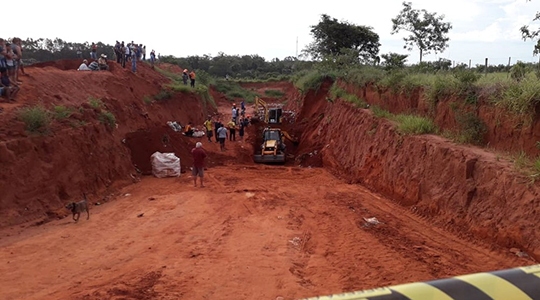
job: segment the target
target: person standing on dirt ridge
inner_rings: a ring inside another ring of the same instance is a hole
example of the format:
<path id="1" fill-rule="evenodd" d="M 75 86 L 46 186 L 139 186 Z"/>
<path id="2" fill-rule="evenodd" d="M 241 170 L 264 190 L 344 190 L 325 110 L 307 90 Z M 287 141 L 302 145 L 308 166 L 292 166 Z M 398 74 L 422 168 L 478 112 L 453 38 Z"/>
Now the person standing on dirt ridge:
<path id="1" fill-rule="evenodd" d="M 196 75 L 193 69 L 189 74 L 190 80 L 191 80 L 191 84 L 190 84 L 193 89 L 195 86 L 195 81 Z"/>
<path id="2" fill-rule="evenodd" d="M 207 119 L 203 124 L 206 130 L 206 134 L 208 139 L 208 142 L 212 142 L 211 139 L 211 138 L 213 135 L 213 124 L 211 116 L 209 115 Z M 216 142 L 217 140 L 217 135 L 216 137 Z"/>
<path id="3" fill-rule="evenodd" d="M 135 51 L 131 51 L 131 58 L 132 68 L 132 72 L 135 73 L 137 72 L 137 52 Z"/>
<path id="4" fill-rule="evenodd" d="M 156 56 L 155 58 L 155 52 L 153 49 L 150 54 L 151 68 L 154 69 L 154 65 L 156 58 L 155 60 Z"/>
<path id="5" fill-rule="evenodd" d="M 196 147 L 191 150 L 191 151 L 193 158 L 193 163 L 192 174 L 194 181 L 194 186 L 197 187 L 197 177 L 200 177 L 200 187 L 204 187 L 203 183 L 204 169 L 204 161 L 207 156 L 207 155 L 203 148 L 202 147 L 202 143 L 197 141 L 196 146 Z"/>
<path id="6" fill-rule="evenodd" d="M 187 85 L 189 74 L 188 76 L 188 71 L 189 70 L 185 69 L 184 68 L 182 76 L 183 84 L 186 85 Z"/>
<path id="7" fill-rule="evenodd" d="M 217 136 L 219 137 L 220 147 L 221 151 L 225 151 L 226 150 L 225 145 L 225 140 L 226 140 L 228 135 L 227 130 L 221 123 L 221 128 L 220 126 L 217 132 Z"/>
<path id="8" fill-rule="evenodd" d="M 91 50 L 90 54 L 92 59 L 96 60 L 97 58 L 97 45 L 93 42 L 91 45 Z"/>

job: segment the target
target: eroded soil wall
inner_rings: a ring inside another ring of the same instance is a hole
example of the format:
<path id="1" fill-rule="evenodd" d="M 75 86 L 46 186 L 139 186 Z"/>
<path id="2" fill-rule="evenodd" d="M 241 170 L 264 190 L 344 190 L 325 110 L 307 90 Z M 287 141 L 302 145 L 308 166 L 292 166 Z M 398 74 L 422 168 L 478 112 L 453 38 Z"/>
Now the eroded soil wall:
<path id="1" fill-rule="evenodd" d="M 372 85 L 358 86 L 341 82 L 337 83 L 348 92 L 356 95 L 370 104 L 379 106 L 393 113 L 413 113 L 431 117 L 441 130 L 458 131 L 463 124 L 456 120 L 466 113 L 470 113 L 485 125 L 485 130 L 478 142 L 498 150 L 513 152 L 523 151 L 533 157 L 540 155 L 538 144 L 540 140 L 540 122 L 539 116 L 540 106 L 536 107 L 534 118 L 513 115 L 506 108 L 494 106 L 490 98 L 491 94 L 485 93 L 478 96 L 478 103 L 468 105 L 464 99 L 453 97 L 442 99 L 434 106 L 424 97 L 424 91 L 419 88 L 409 93 L 392 91 L 391 89 L 381 90 Z"/>
<path id="2" fill-rule="evenodd" d="M 493 242 L 505 247 L 516 247 L 525 249 L 536 258 L 540 259 L 540 233 L 537 222 L 540 217 L 538 194 L 539 187 L 515 172 L 512 164 L 498 159 L 495 155 L 478 148 L 457 145 L 438 136 L 429 135 L 419 136 L 404 136 L 398 133 L 390 120 L 375 118 L 370 110 L 354 108 L 347 103 L 340 100 L 332 102 L 325 99 L 332 82 L 325 82 L 317 92 L 311 91 L 305 96 L 297 130 L 302 136 L 299 151 L 310 155 L 310 160 L 316 163 L 317 159 L 335 174 L 351 183 L 360 183 L 393 199 L 421 215 L 428 217 L 436 224 L 458 233 L 463 236 Z"/>
<path id="3" fill-rule="evenodd" d="M 4 109 L 0 123 L 0 227 L 32 221 L 39 223 L 66 213 L 63 207 L 67 202 L 82 200 L 82 192 L 86 193 L 91 203 L 102 202 L 119 187 L 130 183 L 139 175 L 132 162 L 132 149 L 138 152 L 162 150 L 144 140 L 138 140 L 138 144 L 126 145 L 126 137 L 131 131 L 160 129 L 162 133 L 167 131 L 166 121 L 191 122 L 201 127 L 207 113 L 213 113 L 213 107 L 203 107 L 202 102 L 194 93 L 173 93 L 169 99 L 154 100 L 154 97 L 168 80 L 145 64 L 140 64 L 137 75 L 111 62 L 111 72 L 79 72 L 75 70 L 80 61 L 65 60 L 28 67 L 29 76 L 24 78 L 24 86 L 14 104 L 2 104 Z M 18 108 L 40 105 L 51 111 L 60 106 L 70 111 L 70 116 L 60 120 L 53 118 L 46 134 L 30 133 L 24 129 L 24 124 L 17 116 Z M 185 158 L 196 141 L 183 136 L 175 138 L 178 154 Z M 115 117 L 116 125 L 105 124 L 102 120 L 104 112 L 111 112 Z M 99 107 L 92 106 L 92 101 L 101 103 Z"/>

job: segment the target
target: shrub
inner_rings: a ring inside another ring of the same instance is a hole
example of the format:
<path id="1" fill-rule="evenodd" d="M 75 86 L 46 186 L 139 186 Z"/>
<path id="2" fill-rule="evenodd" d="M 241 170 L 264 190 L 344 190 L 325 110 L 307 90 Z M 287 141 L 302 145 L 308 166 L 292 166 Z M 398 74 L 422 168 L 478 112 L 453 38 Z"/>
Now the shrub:
<path id="1" fill-rule="evenodd" d="M 72 112 L 71 111 L 70 109 L 64 106 L 60 105 L 56 106 L 54 106 L 54 118 L 58 120 L 60 120 L 65 119 L 70 117 Z"/>
<path id="2" fill-rule="evenodd" d="M 540 82 L 534 78 L 525 78 L 524 80 L 510 84 L 502 94 L 502 98 L 498 99 L 498 104 L 519 115 L 532 114 L 534 113 L 534 108 L 540 101 Z"/>
<path id="3" fill-rule="evenodd" d="M 145 96 L 143 97 L 143 101 L 145 104 L 149 104 L 153 102 L 152 101 L 151 97 L 147 96 Z"/>
<path id="4" fill-rule="evenodd" d="M 459 127 L 459 131 L 458 142 L 464 143 L 468 143 L 480 145 L 483 143 L 483 137 L 487 130 L 487 128 L 483 121 L 475 114 L 471 112 L 464 113 L 458 113 L 454 116 Z"/>
<path id="5" fill-rule="evenodd" d="M 110 127 L 110 128 L 114 128 L 116 124 L 116 119 L 113 113 L 108 111 L 102 111 L 98 116 L 98 120 L 102 123 Z"/>
<path id="6" fill-rule="evenodd" d="M 102 103 L 101 99 L 90 96 L 88 99 L 88 101 L 91 107 L 95 109 L 96 109 L 100 108 L 103 104 L 103 101 Z"/>
<path id="7" fill-rule="evenodd" d="M 435 75 L 434 79 L 429 85 L 425 87 L 425 96 L 429 103 L 433 106 L 434 108 L 441 99 L 447 98 L 459 92 L 459 84 L 456 78 L 451 76 L 445 75 Z"/>
<path id="8" fill-rule="evenodd" d="M 30 132 L 35 132 L 44 133 L 48 128 L 50 124 L 51 120 L 50 112 L 43 107 L 38 105 L 39 106 L 27 107 L 23 108 L 18 111 L 18 118 L 25 123 L 26 129 Z"/>
<path id="9" fill-rule="evenodd" d="M 518 82 L 524 79 L 527 73 L 527 66 L 521 61 L 519 61 L 511 68 L 510 73 L 511 78 Z"/>

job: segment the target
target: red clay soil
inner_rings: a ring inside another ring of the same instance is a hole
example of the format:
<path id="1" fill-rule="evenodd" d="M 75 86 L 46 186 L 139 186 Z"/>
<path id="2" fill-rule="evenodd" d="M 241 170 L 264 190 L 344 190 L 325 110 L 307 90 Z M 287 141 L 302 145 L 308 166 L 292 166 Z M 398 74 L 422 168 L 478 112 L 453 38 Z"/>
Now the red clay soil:
<path id="1" fill-rule="evenodd" d="M 56 90 L 65 91 L 77 84 L 87 90 L 71 101 L 84 108 L 81 118 L 89 124 L 74 128 L 54 129 L 50 136 L 26 137 L 9 136 L 2 151 L 13 156 L 2 173 L 2 196 L 6 191 L 18 196 L 2 201 L 2 216 L 11 214 L 10 220 L 29 215 L 23 207 L 43 213 L 78 198 L 81 191 L 93 189 L 89 196 L 91 207 L 89 221 L 83 213 L 77 224 L 69 217 L 34 226 L 30 224 L 0 228 L 0 274 L 10 274 L 0 277 L 0 299 L 279 299 L 293 299 L 533 264 L 530 258 L 516 256 L 517 249 L 503 248 L 515 246 L 537 255 L 538 248 L 536 185 L 526 186 L 508 165 L 482 150 L 457 146 L 436 136 L 403 137 L 397 134 L 389 121 L 374 118 L 369 110 L 357 110 L 340 101 L 332 104 L 326 100 L 329 81 L 317 92 L 309 92 L 302 101 L 288 104 L 303 106 L 295 123 L 283 126 L 301 137 L 295 162 L 303 166 L 269 166 L 252 164 L 256 126 L 249 127 L 245 141 L 226 142 L 227 151 L 221 152 L 215 141 L 183 137 L 163 126 L 167 120 L 202 122 L 204 114 L 197 98 L 178 95 L 169 100 L 144 104 L 143 95 L 157 93 L 160 87 L 138 76 L 167 81 L 144 65 L 136 76 L 116 69 L 112 74 L 88 74 L 81 83 L 77 72 L 46 68 L 29 68 L 28 86 L 51 74 L 59 79 Z M 187 169 L 190 149 L 200 140 L 209 155 L 204 188 L 194 187 L 188 171 L 177 178 L 160 179 L 145 175 L 135 184 L 121 186 L 135 171 L 130 159 L 137 163 L 153 151 L 173 148 Z M 98 110 L 87 106 L 86 94 L 97 89 L 106 107 L 117 115 L 118 129 L 111 129 L 95 120 Z M 218 116 L 224 121 L 230 119 L 230 103 L 218 99 Z M 108 81 L 125 86 L 113 92 L 95 87 Z M 114 195 L 103 201 L 105 183 L 116 189 Z M 375 217 L 381 222 L 374 226 L 364 219 Z M 34 99 L 23 90 L 22 102 Z M 363 185 L 379 191 L 391 199 L 368 190 Z M 293 92 L 287 98 L 296 100 L 299 93 Z M 45 97 L 45 103 L 50 105 L 54 97 Z M 68 212 L 63 209 L 57 216 L 66 216 Z M 14 153 L 14 145 L 25 145 Z M 318 163 L 325 168 L 312 167 Z"/>
<path id="2" fill-rule="evenodd" d="M 83 192 L 105 196 L 112 194 L 117 187 L 130 183 L 137 174 L 130 158 L 130 151 L 122 141 L 129 132 L 139 129 L 162 127 L 170 120 L 177 120 L 185 124 L 190 121 L 201 125 L 206 114 L 212 112 L 212 108 L 202 108 L 199 99 L 191 94 L 178 94 L 167 100 L 153 101 L 153 97 L 168 80 L 145 64 L 139 64 L 137 75 L 110 62 L 111 71 L 90 72 L 76 71 L 79 60 L 66 60 L 46 63 L 25 68 L 29 76 L 22 77 L 23 85 L 16 103 L 1 103 L 0 136 L 0 196 L 0 226 L 12 225 L 30 221 L 42 222 L 58 215 L 57 211 L 70 199 L 79 198 Z M 59 120 L 54 119 L 45 134 L 33 134 L 26 132 L 24 123 L 17 118 L 18 108 L 39 105 L 51 111 L 57 106 L 65 106 L 71 110 L 71 117 Z M 111 128 L 99 121 L 105 111 L 112 112 L 116 118 L 117 128 Z M 90 97 L 101 100 L 102 106 L 98 108 L 90 106 Z"/>
<path id="3" fill-rule="evenodd" d="M 350 104 L 339 100 L 334 103 L 325 100 L 331 82 L 326 81 L 317 93 L 311 91 L 305 98 L 299 120 L 307 120 L 299 123 L 298 130 L 302 133 L 299 153 L 318 151 L 324 167 L 349 183 L 360 183 L 398 202 L 418 214 L 432 219 L 433 223 L 463 236 L 495 243 L 502 247 L 523 249 L 540 261 L 540 233 L 538 229 L 540 184 L 531 184 L 531 179 L 517 173 L 512 163 L 482 149 L 458 145 L 438 136 L 429 135 L 417 136 L 404 136 L 398 133 L 390 121 L 374 117 L 370 110 L 353 108 Z"/>
<path id="4" fill-rule="evenodd" d="M 408 94 L 389 90 L 381 90 L 371 85 L 360 87 L 339 81 L 339 85 L 349 92 L 360 97 L 370 104 L 379 106 L 393 113 L 413 113 L 433 117 L 438 127 L 444 130 L 454 131 L 458 130 L 460 125 L 455 119 L 465 113 L 471 113 L 484 123 L 487 128 L 481 143 L 494 149 L 516 153 L 523 151 L 533 157 L 540 155 L 540 149 L 538 145 L 540 138 L 540 106 L 535 108 L 536 114 L 532 121 L 528 121 L 528 117 L 514 115 L 504 108 L 493 106 L 491 98 L 492 94 L 479 95 L 477 105 L 468 105 L 463 99 L 454 97 L 439 100 L 434 110 L 424 96 L 422 89 L 417 89 Z"/>

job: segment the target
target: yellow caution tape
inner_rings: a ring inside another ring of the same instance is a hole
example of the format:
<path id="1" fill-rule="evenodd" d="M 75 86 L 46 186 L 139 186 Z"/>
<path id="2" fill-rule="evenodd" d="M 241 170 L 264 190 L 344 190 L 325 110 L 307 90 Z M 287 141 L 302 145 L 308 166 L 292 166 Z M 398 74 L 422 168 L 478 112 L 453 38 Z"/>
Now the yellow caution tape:
<path id="1" fill-rule="evenodd" d="M 474 299 L 515 300 L 533 300 L 540 299 L 540 265 L 534 265 L 525 267 L 492 272 L 479 273 L 432 281 L 412 283 L 374 289 L 303 299 L 305 300 L 431 300 L 462 300 L 474 298 Z"/>
<path id="2" fill-rule="evenodd" d="M 503 299 L 522 300 L 533 300 L 517 287 L 505 280 L 494 275 L 487 273 L 479 273 L 477 274 L 454 277 L 472 285 L 476 287 L 494 300 L 498 299 L 505 300 Z"/>

